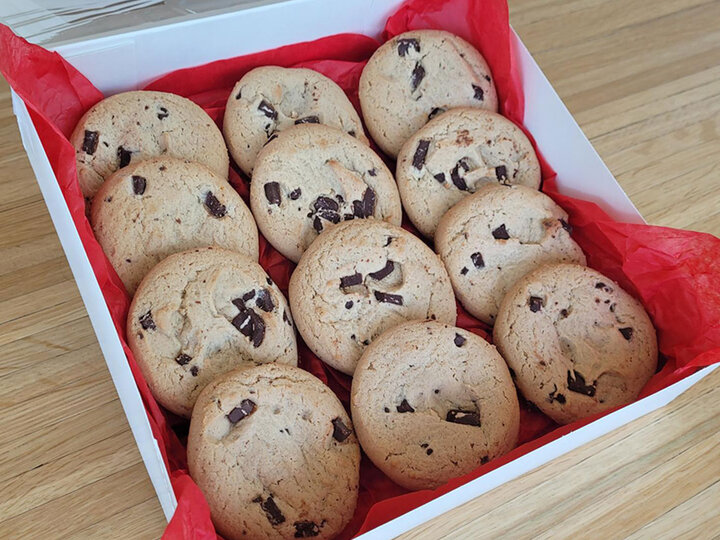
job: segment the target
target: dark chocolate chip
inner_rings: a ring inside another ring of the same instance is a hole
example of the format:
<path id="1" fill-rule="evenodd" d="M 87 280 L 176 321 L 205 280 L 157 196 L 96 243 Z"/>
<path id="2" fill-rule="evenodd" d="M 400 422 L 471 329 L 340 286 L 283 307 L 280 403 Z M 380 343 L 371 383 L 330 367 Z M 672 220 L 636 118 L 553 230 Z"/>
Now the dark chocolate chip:
<path id="1" fill-rule="evenodd" d="M 264 190 L 265 196 L 267 200 L 269 205 L 279 205 L 281 201 L 280 187 L 278 182 L 269 182 L 264 185 Z"/>
<path id="2" fill-rule="evenodd" d="M 185 365 L 189 363 L 192 359 L 193 358 L 184 353 L 180 353 L 175 359 L 175 360 L 180 366 Z"/>
<path id="3" fill-rule="evenodd" d="M 241 99 L 242 95 L 242 89 L 240 89 L 236 95 L 235 98 L 237 100 Z"/>
<path id="4" fill-rule="evenodd" d="M 403 399 L 400 405 L 399 404 L 396 408 L 399 413 L 415 412 L 415 409 L 410 405 L 406 399 Z"/>
<path id="5" fill-rule="evenodd" d="M 352 434 L 352 430 L 347 426 L 346 426 L 341 418 L 338 417 L 332 420 L 333 428 L 333 438 L 340 442 L 344 441 Z"/>
<path id="6" fill-rule="evenodd" d="M 483 89 L 479 86 L 473 84 L 472 86 L 474 93 L 474 99 L 482 101 L 484 100 L 484 93 Z"/>
<path id="7" fill-rule="evenodd" d="M 243 307 L 238 315 L 235 316 L 231 322 L 232 325 L 244 335 L 249 338 L 252 334 L 253 328 L 252 329 L 253 323 L 250 313 L 251 311 Z"/>
<path id="8" fill-rule="evenodd" d="M 127 150 L 120 146 L 117 150 L 117 154 L 119 162 L 119 168 L 123 168 L 129 164 L 131 160 L 131 152 Z"/>
<path id="9" fill-rule="evenodd" d="M 446 181 L 446 177 L 444 173 L 440 172 L 442 173 L 439 173 L 434 175 L 434 179 L 440 183 L 442 184 L 443 183 Z"/>
<path id="10" fill-rule="evenodd" d="M 484 78 L 489 82 L 491 81 L 491 77 L 488 75 L 484 75 Z"/>
<path id="11" fill-rule="evenodd" d="M 481 253 L 480 252 L 476 252 L 476 253 L 471 254 L 471 260 L 473 264 L 476 268 L 484 268 L 485 266 L 484 260 Z"/>
<path id="12" fill-rule="evenodd" d="M 248 399 L 244 399 L 238 407 L 233 408 L 227 416 L 228 420 L 232 423 L 235 424 L 254 413 L 256 409 L 256 405 L 253 401 Z"/>
<path id="13" fill-rule="evenodd" d="M 386 247 L 390 245 L 394 238 L 395 237 L 387 237 L 386 242 L 384 245 L 384 247 Z"/>
<path id="14" fill-rule="evenodd" d="M 333 199 L 329 197 L 323 196 L 319 196 L 313 204 L 313 207 L 316 211 L 321 210 L 330 210 L 336 212 L 339 210 L 339 206 L 337 202 Z"/>
<path id="15" fill-rule="evenodd" d="M 496 239 L 508 239 L 510 238 L 508 232 L 507 232 L 505 224 L 502 224 L 494 230 L 492 232 L 492 236 Z"/>
<path id="16" fill-rule="evenodd" d="M 364 218 L 365 217 L 364 212 L 364 206 L 362 202 L 363 201 L 355 200 L 352 203 L 353 207 L 353 211 L 354 217 L 360 218 Z"/>
<path id="17" fill-rule="evenodd" d="M 564 220 L 565 219 L 560 218 L 559 220 L 563 229 L 565 229 L 569 234 L 573 230 L 569 223 Z"/>
<path id="18" fill-rule="evenodd" d="M 266 117 L 276 120 L 278 115 L 277 112 L 270 103 L 263 99 L 258 106 L 258 110 L 262 112 Z"/>
<path id="19" fill-rule="evenodd" d="M 466 338 L 460 334 L 456 333 L 454 339 L 454 343 L 457 347 L 461 347 L 465 344 L 466 340 Z"/>
<path id="20" fill-rule="evenodd" d="M 152 317 L 151 311 L 148 311 L 143 315 L 139 317 L 139 321 L 141 326 L 144 330 L 156 330 L 156 325 Z"/>
<path id="21" fill-rule="evenodd" d="M 535 313 L 541 310 L 541 309 L 543 305 L 543 299 L 539 297 L 534 296 L 530 296 L 528 303 L 529 306 L 531 311 Z"/>
<path id="22" fill-rule="evenodd" d="M 428 120 L 429 120 L 442 113 L 446 111 L 445 110 L 444 108 L 437 107 L 432 109 L 428 116 Z"/>
<path id="23" fill-rule="evenodd" d="M 431 455 L 433 453 L 433 449 L 431 448 L 427 448 L 426 453 L 427 455 Z"/>
<path id="24" fill-rule="evenodd" d="M 347 213 L 343 214 L 343 220 L 345 220 L 347 221 L 355 219 L 355 216 L 352 214 Z"/>
<path id="25" fill-rule="evenodd" d="M 319 117 L 315 115 L 311 115 L 306 117 L 295 120 L 294 124 L 296 125 L 312 123 L 315 124 L 319 124 L 320 122 Z"/>
<path id="26" fill-rule="evenodd" d="M 414 48 L 416 52 L 420 53 L 420 47 L 419 43 L 416 39 L 412 38 L 402 38 L 397 40 L 398 48 L 398 53 L 402 58 L 406 55 L 410 47 Z"/>
<path id="27" fill-rule="evenodd" d="M 300 186 L 289 193 L 289 198 L 292 200 L 296 200 L 300 197 L 302 192 Z"/>
<path id="28" fill-rule="evenodd" d="M 86 154 L 93 155 L 96 151 L 99 140 L 99 132 L 93 131 L 85 130 L 83 140 L 82 149 Z"/>
<path id="29" fill-rule="evenodd" d="M 319 217 L 315 216 L 313 222 L 313 227 L 316 231 L 318 234 L 322 232 L 323 228 L 322 222 L 321 221 Z"/>
<path id="30" fill-rule="evenodd" d="M 480 462 L 481 464 L 485 464 L 489 462 L 490 460 L 488 455 L 484 455 L 486 456 L 482 456 Z"/>
<path id="31" fill-rule="evenodd" d="M 602 282 L 597 282 L 595 286 L 596 289 L 602 289 L 606 287 L 606 284 Z"/>
<path id="32" fill-rule="evenodd" d="M 269 496 L 264 502 L 261 496 L 257 496 L 252 502 L 259 502 L 262 509 L 265 513 L 268 520 L 272 526 L 276 526 L 286 521 L 284 516 L 274 501 L 273 497 Z"/>
<path id="33" fill-rule="evenodd" d="M 199 370 L 198 366 L 192 366 L 190 370 L 191 375 L 196 377 L 199 371 Z"/>
<path id="34" fill-rule="evenodd" d="M 266 312 L 271 312 L 275 307 L 271 296 L 269 291 L 265 289 L 258 290 L 256 301 L 256 305 L 261 309 Z"/>
<path id="35" fill-rule="evenodd" d="M 552 385 L 554 386 L 553 391 L 549 393 L 550 402 L 555 401 L 556 401 L 561 404 L 565 404 L 566 402 L 566 398 L 563 393 L 558 393 L 558 389 L 556 384 Z"/>
<path id="36" fill-rule="evenodd" d="M 466 275 L 468 273 L 469 269 L 467 267 L 463 267 L 460 272 L 461 275 Z"/>
<path id="37" fill-rule="evenodd" d="M 133 192 L 137 195 L 141 195 L 145 192 L 146 186 L 146 179 L 141 176 L 133 175 L 132 178 Z"/>
<path id="38" fill-rule="evenodd" d="M 351 309 L 353 307 L 354 303 L 352 300 L 345 302 L 345 308 L 347 309 Z"/>
<path id="39" fill-rule="evenodd" d="M 481 425 L 480 418 L 477 412 L 473 411 L 453 410 L 448 410 L 446 417 L 446 421 L 449 422 L 479 427 Z"/>
<path id="40" fill-rule="evenodd" d="M 208 191 L 206 195 L 205 201 L 205 205 L 210 213 L 213 217 L 221 218 L 226 215 L 226 209 L 225 205 L 221 204 L 219 201 L 211 191 Z"/>
<path id="41" fill-rule="evenodd" d="M 287 323 L 288 325 L 292 327 L 292 323 L 286 311 L 283 311 L 283 321 Z"/>
<path id="42" fill-rule="evenodd" d="M 385 407 L 384 410 L 385 413 L 389 413 L 390 411 L 391 410 L 387 407 Z"/>
<path id="43" fill-rule="evenodd" d="M 463 160 L 460 160 L 451 171 L 450 174 L 453 184 L 459 189 L 463 191 L 468 190 L 467 185 L 464 179 L 459 172 L 461 167 L 467 171 L 468 169 L 467 163 Z"/>
<path id="44" fill-rule="evenodd" d="M 373 189 L 368 187 L 365 191 L 363 195 L 363 211 L 365 217 L 369 217 L 373 216 L 375 208 L 376 199 L 376 195 Z"/>
<path id="45" fill-rule="evenodd" d="M 340 288 L 347 288 L 352 286 L 361 284 L 363 280 L 362 274 L 356 272 L 356 273 L 348 276 L 344 276 L 340 278 Z"/>
<path id="46" fill-rule="evenodd" d="M 160 111 L 157 115 L 158 119 L 162 120 L 163 119 L 169 116 L 169 114 L 168 110 L 164 107 L 159 107 Z"/>
<path id="47" fill-rule="evenodd" d="M 614 313 L 616 308 L 616 304 L 615 303 L 611 303 L 609 307 L 610 312 L 612 312 Z"/>
<path id="48" fill-rule="evenodd" d="M 620 328 L 618 329 L 619 331 L 627 341 L 631 340 L 633 333 L 633 328 L 629 327 L 623 327 L 625 328 Z"/>
<path id="49" fill-rule="evenodd" d="M 369 175 L 374 177 L 375 176 L 377 175 L 377 172 L 375 168 L 372 168 L 367 171 Z"/>
<path id="50" fill-rule="evenodd" d="M 394 268 L 394 262 L 389 260 L 388 260 L 383 268 L 375 272 L 367 274 L 372 278 L 376 280 L 381 280 L 393 272 Z"/>
<path id="51" fill-rule="evenodd" d="M 422 65 L 418 62 L 415 66 L 412 72 L 411 77 L 411 86 L 412 92 L 416 90 L 425 76 L 426 72 Z"/>
<path id="52" fill-rule="evenodd" d="M 319 217 L 328 221 L 335 224 L 339 223 L 342 220 L 339 214 L 335 212 L 327 210 L 321 210 L 318 214 Z"/>
<path id="53" fill-rule="evenodd" d="M 413 157 L 413 165 L 415 169 L 420 170 L 423 168 L 426 158 L 429 147 L 430 141 L 424 139 L 419 141 L 419 142 Z"/>
<path id="54" fill-rule="evenodd" d="M 569 313 L 567 309 L 561 309 L 560 314 L 562 319 L 563 318 L 567 318 Z"/>
<path id="55" fill-rule="evenodd" d="M 383 303 L 388 303 L 396 305 L 403 305 L 403 297 L 400 295 L 387 293 L 379 291 L 374 291 L 374 295 L 377 301 Z"/>
<path id="56" fill-rule="evenodd" d="M 506 166 L 503 165 L 495 167 L 495 171 L 496 177 L 498 180 L 503 181 L 508 179 Z"/>
<path id="57" fill-rule="evenodd" d="M 264 321 L 261 316 L 254 311 L 250 310 L 250 314 L 252 322 L 252 343 L 255 348 L 259 347 L 262 343 L 264 339 L 265 335 L 265 325 Z"/>
<path id="58" fill-rule="evenodd" d="M 567 375 L 567 382 L 568 390 L 592 397 L 595 395 L 596 389 L 595 384 L 587 385 L 583 375 L 574 370 L 568 370 Z"/>
<path id="59" fill-rule="evenodd" d="M 320 533 L 320 527 L 315 523 L 311 521 L 299 521 L 294 523 L 295 529 L 294 538 L 305 538 L 318 536 Z"/>
<path id="60" fill-rule="evenodd" d="M 350 136 L 355 137 L 356 137 L 356 133 L 355 130 L 350 130 L 347 132 Z"/>

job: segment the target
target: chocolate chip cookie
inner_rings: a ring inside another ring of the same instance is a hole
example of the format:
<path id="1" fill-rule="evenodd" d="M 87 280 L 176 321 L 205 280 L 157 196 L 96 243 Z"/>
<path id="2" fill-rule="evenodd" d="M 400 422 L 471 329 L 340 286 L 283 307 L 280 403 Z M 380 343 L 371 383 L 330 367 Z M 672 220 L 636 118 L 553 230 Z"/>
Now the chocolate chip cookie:
<path id="1" fill-rule="evenodd" d="M 302 254 L 321 232 L 342 221 L 373 217 L 400 226 L 402 214 L 401 203 L 393 176 L 380 158 L 365 144 L 337 129 L 317 124 L 305 124 L 291 127 L 283 131 L 260 152 L 255 164 L 250 197 L 251 208 L 261 231 L 274 247 L 293 262 L 297 262 Z"/>
<path id="2" fill-rule="evenodd" d="M 518 184 L 538 189 L 541 181 L 541 173 L 538 159 L 530 142 L 523 132 L 511 122 L 498 114 L 478 109 L 460 108 L 445 113 L 434 119 L 409 138 L 398 156 L 396 178 L 403 206 L 413 224 L 426 236 L 432 238 L 443 214 L 462 199 L 487 183 Z"/>
<path id="3" fill-rule="evenodd" d="M 499 350 L 515 374 L 516 383 L 525 397 L 557 422 L 565 424 L 633 401 L 656 370 L 658 351 L 655 329 L 642 305 L 613 281 L 595 270 L 580 265 L 558 264 L 544 266 L 526 275 L 513 286 L 502 301 L 494 329 L 494 340 Z"/>
<path id="4" fill-rule="evenodd" d="M 452 207 L 442 218 L 435 234 L 435 246 L 447 269 L 456 295 L 467 311 L 487 324 L 493 324 L 501 301 L 508 289 L 528 272 L 544 264 L 564 262 L 585 265 L 586 259 L 581 249 L 571 237 L 567 214 L 546 195 L 534 189 L 518 185 L 513 186 L 488 183 Z"/>
<path id="5" fill-rule="evenodd" d="M 435 30 L 417 30 L 402 34 L 386 42 L 371 57 L 361 75 L 359 86 L 359 96 L 364 118 L 369 131 L 376 143 L 389 155 L 395 157 L 406 140 L 434 116 L 455 107 L 476 107 L 497 112 L 498 102 L 495 87 L 489 67 L 480 53 L 471 45 L 459 37 L 447 32 Z"/>
<path id="6" fill-rule="evenodd" d="M 256 157 L 264 145 L 281 131 L 292 125 L 310 123 L 323 124 L 337 128 L 367 144 L 367 140 L 359 116 L 343 91 L 335 82 L 314 70 L 302 68 L 284 68 L 276 66 L 266 66 L 256 68 L 245 74 L 235 86 L 228 99 L 224 119 L 223 131 L 232 156 L 240 168 L 248 175 L 252 173 Z"/>
<path id="7" fill-rule="evenodd" d="M 210 507 L 213 522 L 223 538 L 333 538 L 342 531 L 354 514 L 358 491 L 360 451 L 350 418 L 333 392 L 314 376 L 298 368 L 276 364 L 265 365 L 231 372 L 216 379 L 207 386 L 198 399 L 191 420 L 187 449 L 190 474 L 203 492 Z"/>
<path id="8" fill-rule="evenodd" d="M 519 406 L 515 388 L 506 364 L 495 348 L 480 337 L 467 331 L 433 321 L 416 321 L 399 325 L 385 332 L 366 349 L 356 368 L 352 384 L 351 408 L 357 434 L 364 450 L 376 466 L 397 483 L 410 490 L 433 489 L 511 450 L 516 444 L 519 426 Z"/>
<path id="9" fill-rule="evenodd" d="M 258 232 L 251 212 L 227 181 L 200 164 L 167 157 L 162 157 L 136 163 L 119 170 L 106 180 L 94 199 L 91 212 L 91 222 L 97 239 L 131 296 L 145 274 L 161 260 L 171 254 L 199 247 L 216 246 L 244 253 L 254 260 L 258 259 Z"/>
<path id="10" fill-rule="evenodd" d="M 452 325 L 456 319 L 456 307 L 450 280 L 439 258 L 418 238 L 401 228 L 379 220 L 348 220 L 337 225 L 322 235 L 306 250 L 292 276 L 289 285 L 289 300 L 298 330 L 311 350 L 322 360 L 334 368 L 351 375 L 365 347 L 384 331 L 406 320 L 433 319 Z"/>
<path id="11" fill-rule="evenodd" d="M 204 387 L 217 376 L 236 368 L 270 362 L 297 365 L 297 348 L 292 321 L 285 298 L 260 265 L 241 253 L 210 247 L 171 255 L 155 266 L 145 277 L 136 292 L 129 310 L 127 322 L 128 342 L 156 399 L 174 413 L 189 417 L 196 399 Z"/>
<path id="12" fill-rule="evenodd" d="M 151 91 L 133 91 L 116 94 L 100 101 L 83 115 L 69 140 L 75 148 L 78 177 L 82 192 L 87 201 L 91 200 L 105 179 L 117 170 L 145 159 L 165 155 L 202 163 L 220 177 L 227 178 L 229 160 L 227 150 L 221 132 L 204 110 L 190 100 L 174 94 Z"/>

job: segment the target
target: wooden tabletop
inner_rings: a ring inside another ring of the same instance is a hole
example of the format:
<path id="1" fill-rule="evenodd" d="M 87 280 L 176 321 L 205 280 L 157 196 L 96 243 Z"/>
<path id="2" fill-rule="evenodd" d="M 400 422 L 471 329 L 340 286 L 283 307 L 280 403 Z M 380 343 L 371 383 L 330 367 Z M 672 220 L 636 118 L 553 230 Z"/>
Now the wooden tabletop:
<path id="1" fill-rule="evenodd" d="M 22 147 L 12 112 L 6 83 L 0 83 L 0 440 L 0 538 L 157 538 L 166 523 L 137 450 L 82 303 Z M 720 197 L 718 161 L 720 149 L 720 0 L 515 0 L 511 2 L 511 22 L 613 173 L 650 223 L 720 234 Z M 468 537 L 562 537 L 572 535 L 614 537 L 710 537 L 720 535 L 720 369 L 671 404 L 495 490 L 412 532 L 407 538 Z"/>

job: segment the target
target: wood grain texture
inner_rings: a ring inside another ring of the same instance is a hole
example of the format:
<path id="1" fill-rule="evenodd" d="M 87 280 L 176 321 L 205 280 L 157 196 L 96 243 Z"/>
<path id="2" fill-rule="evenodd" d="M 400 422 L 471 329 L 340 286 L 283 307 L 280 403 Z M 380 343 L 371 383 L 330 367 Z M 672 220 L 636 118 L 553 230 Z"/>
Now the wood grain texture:
<path id="1" fill-rule="evenodd" d="M 86 314 L 19 139 L 6 83 L 0 82 L 0 308 L 0 502 L 0 538 L 158 538 L 165 521 L 136 448 Z M 511 22 L 613 173 L 650 223 L 720 234 L 720 189 L 717 157 L 720 143 L 720 0 L 510 0 Z M 720 372 L 716 372 L 671 404 L 405 534 L 405 538 L 568 537 L 696 538 L 720 535 Z"/>

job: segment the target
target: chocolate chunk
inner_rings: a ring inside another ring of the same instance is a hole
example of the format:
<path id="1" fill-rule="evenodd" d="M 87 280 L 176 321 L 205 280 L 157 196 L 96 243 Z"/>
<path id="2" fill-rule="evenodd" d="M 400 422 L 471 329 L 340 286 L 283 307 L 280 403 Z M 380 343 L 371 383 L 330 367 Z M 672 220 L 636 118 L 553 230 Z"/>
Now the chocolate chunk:
<path id="1" fill-rule="evenodd" d="M 123 168 L 129 164 L 131 160 L 131 152 L 127 150 L 120 146 L 117 150 L 117 154 L 119 162 L 119 168 Z"/>
<path id="2" fill-rule="evenodd" d="M 560 218 L 559 220 L 563 229 L 564 229 L 569 233 L 571 233 L 573 229 L 572 228 L 564 219 Z"/>
<path id="3" fill-rule="evenodd" d="M 428 120 L 429 120 L 442 113 L 446 111 L 445 110 L 444 108 L 437 107 L 432 109 L 428 116 Z"/>
<path id="4" fill-rule="evenodd" d="M 358 200 L 354 200 L 352 204 L 353 206 L 353 213 L 354 217 L 360 218 L 364 218 L 365 217 L 364 212 L 364 206 L 362 202 Z"/>
<path id="5" fill-rule="evenodd" d="M 258 110 L 262 112 L 266 117 L 276 120 L 278 115 L 277 112 L 270 103 L 263 99 L 258 106 Z"/>
<path id="6" fill-rule="evenodd" d="M 602 282 L 597 282 L 595 286 L 596 289 L 602 289 L 606 287 L 606 284 Z"/>
<path id="7" fill-rule="evenodd" d="M 265 325 L 264 321 L 261 316 L 254 311 L 250 310 L 250 314 L 252 323 L 252 343 L 255 348 L 259 347 L 262 343 L 264 339 L 265 335 Z"/>
<path id="8" fill-rule="evenodd" d="M 337 202 L 333 199 L 329 197 L 323 196 L 319 196 L 313 204 L 313 207 L 316 211 L 321 210 L 330 210 L 336 212 L 339 210 L 339 206 Z"/>
<path id="9" fill-rule="evenodd" d="M 449 410 L 446 415 L 446 421 L 449 422 L 479 427 L 481 425 L 480 418 L 477 412 L 473 411 L 453 410 Z"/>
<path id="10" fill-rule="evenodd" d="M 274 304 L 269 291 L 265 289 L 262 289 L 258 291 L 256 302 L 256 305 L 261 309 L 266 312 L 271 312 L 274 308 Z"/>
<path id="11" fill-rule="evenodd" d="M 625 328 L 620 328 L 618 329 L 619 331 L 627 341 L 631 340 L 633 333 L 633 328 L 629 327 L 623 327 Z"/>
<path id="12" fill-rule="evenodd" d="M 99 140 L 99 132 L 93 131 L 85 130 L 83 140 L 82 149 L 86 154 L 93 155 L 97 148 Z"/>
<path id="13" fill-rule="evenodd" d="M 342 220 L 339 214 L 335 212 L 327 210 L 323 210 L 318 213 L 318 217 L 325 219 L 325 220 L 335 224 L 339 223 Z"/>
<path id="14" fill-rule="evenodd" d="M 389 260 L 388 260 L 383 268 L 375 272 L 367 274 L 372 278 L 376 280 L 381 280 L 393 272 L 394 268 L 394 262 Z"/>
<path id="15" fill-rule="evenodd" d="M 496 239 L 505 239 L 505 240 L 510 238 L 508 232 L 507 232 L 505 224 L 502 224 L 494 230 L 492 232 L 492 236 Z"/>
<path id="16" fill-rule="evenodd" d="M 144 194 L 146 187 L 146 179 L 141 176 L 133 175 L 132 178 L 133 191 L 136 195 L 140 195 Z"/>
<path id="17" fill-rule="evenodd" d="M 191 375 L 196 377 L 199 371 L 199 370 L 198 366 L 192 366 L 190 370 Z"/>
<path id="18" fill-rule="evenodd" d="M 139 317 L 139 321 L 141 326 L 144 330 L 156 330 L 156 325 L 152 317 L 151 311 L 149 311 L 143 315 Z"/>
<path id="19" fill-rule="evenodd" d="M 245 336 L 248 337 L 252 336 L 253 328 L 253 323 L 252 319 L 250 315 L 251 311 L 243 307 L 238 315 L 235 316 L 231 322 L 231 324 Z"/>
<path id="20" fill-rule="evenodd" d="M 495 170 L 496 178 L 501 181 L 504 181 L 508 179 L 506 166 L 503 165 L 495 167 Z"/>
<path id="21" fill-rule="evenodd" d="M 320 530 L 319 526 L 315 523 L 311 521 L 299 521 L 294 523 L 295 529 L 294 538 L 301 538 L 314 537 L 320 535 Z"/>
<path id="22" fill-rule="evenodd" d="M 267 200 L 269 205 L 279 205 L 281 201 L 280 187 L 277 182 L 269 182 L 264 185 L 264 190 L 265 196 Z"/>
<path id="23" fill-rule="evenodd" d="M 426 73 L 422 65 L 418 62 L 415 66 L 412 72 L 411 77 L 411 86 L 412 92 L 416 90 L 425 76 Z"/>
<path id="24" fill-rule="evenodd" d="M 343 214 L 343 220 L 345 220 L 347 221 L 355 219 L 355 216 L 352 214 L 347 213 Z"/>
<path id="25" fill-rule="evenodd" d="M 467 185 L 464 179 L 460 174 L 460 170 L 461 166 L 466 172 L 468 169 L 467 163 L 463 160 L 460 160 L 451 171 L 450 174 L 453 184 L 459 189 L 463 191 L 468 190 Z"/>
<path id="26" fill-rule="evenodd" d="M 446 181 L 446 177 L 444 173 L 440 172 L 442 173 L 439 173 L 434 175 L 434 179 L 440 183 L 442 184 L 443 183 Z"/>
<path id="27" fill-rule="evenodd" d="M 379 291 L 374 291 L 374 295 L 377 301 L 381 303 L 388 303 L 398 305 L 403 305 L 403 297 L 400 295 L 387 293 Z"/>
<path id="28" fill-rule="evenodd" d="M 345 308 L 347 309 L 351 309 L 353 307 L 354 303 L 352 300 L 345 302 Z"/>
<path id="29" fill-rule="evenodd" d="M 272 526 L 276 526 L 286 521 L 284 516 L 274 501 L 273 497 L 269 496 L 264 502 L 261 496 L 257 496 L 252 502 L 258 502 L 265 513 L 268 520 Z"/>
<path id="30" fill-rule="evenodd" d="M 169 114 L 168 110 L 164 107 L 159 107 L 160 111 L 157 115 L 158 119 L 162 120 L 163 119 L 169 116 Z"/>
<path id="31" fill-rule="evenodd" d="M 474 93 L 474 99 L 482 101 L 484 100 L 484 93 L 483 89 L 479 86 L 473 84 L 472 86 Z"/>
<path id="32" fill-rule="evenodd" d="M 400 405 L 395 408 L 398 410 L 396 411 L 400 413 L 415 412 L 415 409 L 411 406 L 410 405 L 406 399 L 403 399 Z"/>
<path id="33" fill-rule="evenodd" d="M 424 139 L 419 141 L 419 142 L 413 157 L 413 165 L 415 169 L 420 170 L 423 168 L 429 147 L 430 141 Z"/>
<path id="34" fill-rule="evenodd" d="M 476 253 L 471 254 L 471 260 L 473 264 L 476 268 L 484 268 L 485 264 L 481 253 L 480 252 L 476 252 Z"/>
<path id="35" fill-rule="evenodd" d="M 384 245 L 384 247 L 385 247 L 389 246 L 392 242 L 394 238 L 395 237 L 387 237 L 386 241 Z"/>
<path id="36" fill-rule="evenodd" d="M 543 299 L 539 297 L 533 296 L 531 296 L 528 301 L 528 305 L 529 305 L 531 311 L 536 313 L 536 312 L 540 311 L 543 305 Z"/>
<path id="37" fill-rule="evenodd" d="M 402 38 L 397 40 L 398 48 L 398 53 L 401 57 L 405 56 L 410 48 L 411 46 L 416 52 L 420 53 L 420 47 L 419 43 L 416 39 L 412 38 Z"/>
<path id="38" fill-rule="evenodd" d="M 311 115 L 306 117 L 295 120 L 294 124 L 296 125 L 309 123 L 318 124 L 320 123 L 319 117 L 315 115 Z"/>
<path id="39" fill-rule="evenodd" d="M 225 205 L 221 204 L 211 191 L 208 191 L 206 195 L 205 201 L 205 205 L 210 213 L 212 215 L 217 218 L 223 218 L 226 214 L 226 209 Z"/>
<path id="40" fill-rule="evenodd" d="M 322 232 L 323 228 L 322 222 L 321 221 L 319 217 L 315 216 L 313 222 L 313 227 L 316 231 L 318 234 Z"/>
<path id="41" fill-rule="evenodd" d="M 454 340 L 454 344 L 458 347 L 462 347 L 465 343 L 467 338 L 457 333 L 456 332 Z"/>
<path id="42" fill-rule="evenodd" d="M 591 397 L 595 395 L 596 390 L 595 383 L 591 385 L 586 384 L 584 376 L 575 370 L 568 370 L 567 375 L 567 382 L 568 390 Z"/>
<path id="43" fill-rule="evenodd" d="M 175 359 L 175 360 L 180 366 L 185 365 L 189 363 L 192 359 L 193 358 L 184 353 L 180 353 Z"/>
<path id="44" fill-rule="evenodd" d="M 433 453 L 433 449 L 431 448 L 427 448 L 426 453 L 428 456 L 432 454 Z"/>
<path id="45" fill-rule="evenodd" d="M 365 217 L 369 217 L 373 216 L 375 209 L 376 197 L 375 193 L 373 189 L 368 187 L 365 191 L 363 195 L 363 211 Z"/>
<path id="46" fill-rule="evenodd" d="M 241 88 L 236 95 L 235 98 L 237 100 L 241 99 L 242 95 L 242 88 Z"/>
<path id="47" fill-rule="evenodd" d="M 332 420 L 333 428 L 333 436 L 337 441 L 342 442 L 346 440 L 352 433 L 352 431 L 349 427 L 345 425 L 341 418 L 338 417 Z"/>
<path id="48" fill-rule="evenodd" d="M 467 267 L 463 267 L 460 272 L 461 275 L 466 275 L 468 273 L 469 269 Z"/>
<path id="49" fill-rule="evenodd" d="M 348 276 L 344 276 L 340 278 L 340 288 L 347 288 L 352 286 L 361 284 L 363 280 L 362 274 L 356 271 L 356 273 Z"/>
<path id="50" fill-rule="evenodd" d="M 235 424 L 254 413 L 256 409 L 256 404 L 252 401 L 248 399 L 244 399 L 240 404 L 240 406 L 233 408 L 227 416 L 228 420 L 232 423 Z"/>
<path id="51" fill-rule="evenodd" d="M 289 198 L 292 200 L 297 200 L 301 195 L 301 190 L 300 186 L 289 193 Z"/>

